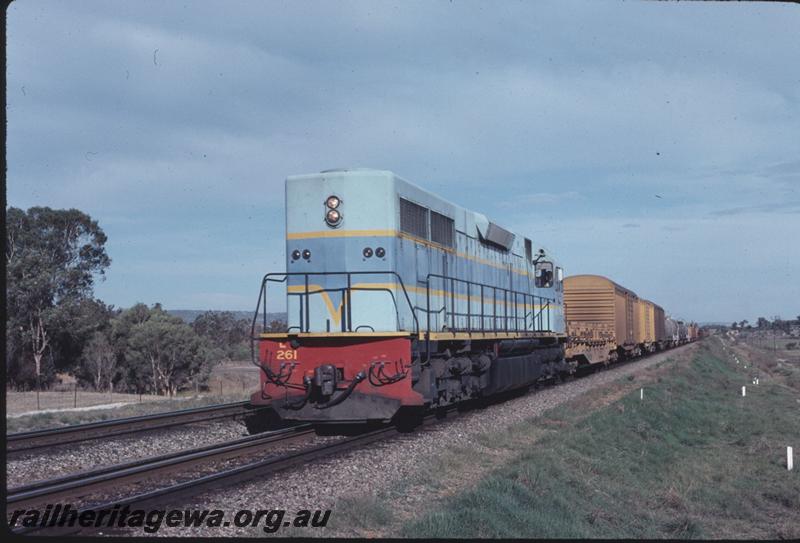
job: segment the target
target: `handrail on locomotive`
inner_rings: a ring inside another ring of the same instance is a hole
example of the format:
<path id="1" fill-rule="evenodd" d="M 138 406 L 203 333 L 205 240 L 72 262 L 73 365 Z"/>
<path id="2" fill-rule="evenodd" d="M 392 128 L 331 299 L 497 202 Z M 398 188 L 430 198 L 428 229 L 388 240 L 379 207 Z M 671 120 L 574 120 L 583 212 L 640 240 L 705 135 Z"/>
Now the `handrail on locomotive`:
<path id="1" fill-rule="evenodd" d="M 353 332 L 352 319 L 352 301 L 351 294 L 353 290 L 387 291 L 392 297 L 398 324 L 400 320 L 397 300 L 391 290 L 385 287 L 377 288 L 353 287 L 352 275 L 392 275 L 400 285 L 414 322 L 413 337 L 420 337 L 420 327 L 416 312 L 421 311 L 426 314 L 426 327 L 424 334 L 428 362 L 430 358 L 431 315 L 444 312 L 444 326 L 448 332 L 484 333 L 499 332 L 530 333 L 550 330 L 550 305 L 555 299 L 440 274 L 429 273 L 426 278 L 426 308 L 413 305 L 402 278 L 396 271 L 353 271 L 349 272 L 274 272 L 266 274 L 262 280 L 256 308 L 251 325 L 251 356 L 254 364 L 260 366 L 256 358 L 255 342 L 260 339 L 256 335 L 256 324 L 260 310 L 263 318 L 262 331 L 267 329 L 267 286 L 269 282 L 286 283 L 290 276 L 303 276 L 304 290 L 296 293 L 287 292 L 287 296 L 300 296 L 300 324 L 299 333 L 310 332 L 309 295 L 327 292 L 342 292 L 341 332 Z M 309 291 L 309 276 L 345 276 L 348 286 L 339 288 L 315 288 Z M 431 309 L 432 280 L 441 280 L 443 287 L 443 306 L 438 309 Z M 467 313 L 456 311 L 456 285 L 466 285 Z M 472 288 L 480 290 L 480 313 L 472 312 Z M 466 327 L 458 327 L 456 318 L 466 318 Z M 513 314 L 509 315 L 509 297 L 513 297 Z M 491 302 L 492 314 L 486 314 L 486 302 Z M 498 315 L 497 307 L 501 302 L 504 308 L 502 315 Z M 480 326 L 473 327 L 474 319 L 479 319 Z M 522 300 L 522 315 L 519 314 L 519 300 Z M 485 327 L 487 318 L 492 323 L 493 327 Z M 497 319 L 503 319 L 502 327 L 497 326 Z M 513 328 L 509 329 L 509 320 L 513 321 Z M 490 289 L 492 297 L 485 296 Z M 355 332 L 364 326 L 356 326 Z M 498 298 L 498 291 L 503 295 Z"/>

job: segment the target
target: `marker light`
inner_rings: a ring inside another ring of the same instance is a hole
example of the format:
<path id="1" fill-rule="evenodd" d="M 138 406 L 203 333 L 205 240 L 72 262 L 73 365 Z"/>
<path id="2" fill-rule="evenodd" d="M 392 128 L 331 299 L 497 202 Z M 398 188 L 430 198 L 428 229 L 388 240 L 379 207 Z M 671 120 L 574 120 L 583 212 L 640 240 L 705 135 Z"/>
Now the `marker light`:
<path id="1" fill-rule="evenodd" d="M 325 220 L 329 226 L 333 227 L 338 225 L 342 221 L 342 216 L 339 211 L 333 209 L 329 209 L 325 216 Z"/>
<path id="2" fill-rule="evenodd" d="M 297 260 L 300 258 L 301 254 L 301 253 L 299 250 L 295 249 L 292 253 L 291 255 L 293 260 Z"/>
<path id="3" fill-rule="evenodd" d="M 326 200 L 326 206 L 330 209 L 337 209 L 342 201 L 336 196 L 334 195 L 330 195 Z"/>
<path id="4" fill-rule="evenodd" d="M 302 256 L 305 260 L 309 260 L 311 256 L 311 254 L 310 250 L 306 249 L 302 251 Z"/>
<path id="5" fill-rule="evenodd" d="M 373 253 L 373 250 L 369 247 L 367 247 L 363 249 L 362 253 L 365 258 L 369 258 L 372 257 Z"/>
<path id="6" fill-rule="evenodd" d="M 380 258 L 382 258 L 384 257 L 386 253 L 384 248 L 382 247 L 378 247 L 375 251 L 376 256 Z"/>

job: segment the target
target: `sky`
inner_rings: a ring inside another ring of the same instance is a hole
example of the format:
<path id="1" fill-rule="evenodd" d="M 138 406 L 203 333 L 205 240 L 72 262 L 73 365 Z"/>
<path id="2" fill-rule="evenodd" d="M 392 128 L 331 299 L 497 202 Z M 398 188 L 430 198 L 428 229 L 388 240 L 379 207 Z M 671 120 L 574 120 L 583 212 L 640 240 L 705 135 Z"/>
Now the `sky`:
<path id="1" fill-rule="evenodd" d="M 16 0 L 7 11 L 7 205 L 77 208 L 90 214 L 106 232 L 112 265 L 94 290 L 99 298 L 118 307 L 159 302 L 172 309 L 253 310 L 262 274 L 285 269 L 283 187 L 285 176 L 340 167 L 368 167 L 388 170 L 533 240 L 559 258 L 567 274 L 603 274 L 662 306 L 675 317 L 703 322 L 798 316 L 800 308 L 800 6 L 788 4 L 692 2 L 453 2 L 79 1 Z"/>

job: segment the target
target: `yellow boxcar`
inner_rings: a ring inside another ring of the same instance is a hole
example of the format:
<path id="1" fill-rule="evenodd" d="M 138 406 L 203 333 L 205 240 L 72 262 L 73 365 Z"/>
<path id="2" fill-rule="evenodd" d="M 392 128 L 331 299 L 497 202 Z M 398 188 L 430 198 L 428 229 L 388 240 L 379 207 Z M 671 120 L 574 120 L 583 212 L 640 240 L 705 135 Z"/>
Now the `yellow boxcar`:
<path id="1" fill-rule="evenodd" d="M 643 350 L 650 352 L 663 348 L 663 343 L 666 339 L 665 324 L 665 315 L 663 309 L 659 306 L 651 301 L 639 298 L 639 317 L 638 321 L 639 325 L 637 338 L 637 342 Z"/>
<path id="2" fill-rule="evenodd" d="M 665 348 L 665 344 L 668 339 L 667 337 L 665 324 L 666 320 L 664 309 L 660 306 L 656 304 L 653 304 L 653 310 L 654 314 L 653 319 L 655 330 L 655 340 L 658 346 L 659 350 Z"/>
<path id="3" fill-rule="evenodd" d="M 567 332 L 569 339 L 566 357 L 581 364 L 609 363 L 613 361 L 623 352 L 632 351 L 638 347 L 640 309 L 639 298 L 635 293 L 603 276 L 593 275 L 577 275 L 564 278 L 564 308 Z"/>

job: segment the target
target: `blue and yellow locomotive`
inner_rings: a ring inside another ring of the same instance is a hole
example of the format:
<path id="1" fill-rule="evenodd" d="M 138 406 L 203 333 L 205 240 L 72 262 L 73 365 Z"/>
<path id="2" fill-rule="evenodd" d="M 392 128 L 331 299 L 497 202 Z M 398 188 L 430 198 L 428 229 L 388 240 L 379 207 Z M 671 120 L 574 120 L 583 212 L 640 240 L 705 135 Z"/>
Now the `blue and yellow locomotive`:
<path id="1" fill-rule="evenodd" d="M 290 176 L 286 181 L 286 271 L 267 274 L 263 279 L 256 317 L 266 318 L 267 296 L 286 296 L 288 329 L 281 333 L 254 333 L 254 339 L 261 375 L 260 389 L 251 396 L 253 405 L 270 405 L 281 419 L 320 422 L 388 422 L 405 413 L 416 413 L 533 384 L 569 371 L 564 359 L 563 271 L 542 249 L 534 250 L 533 240 L 514 234 L 483 216 L 434 195 L 386 170 L 329 170 L 317 174 Z"/>

